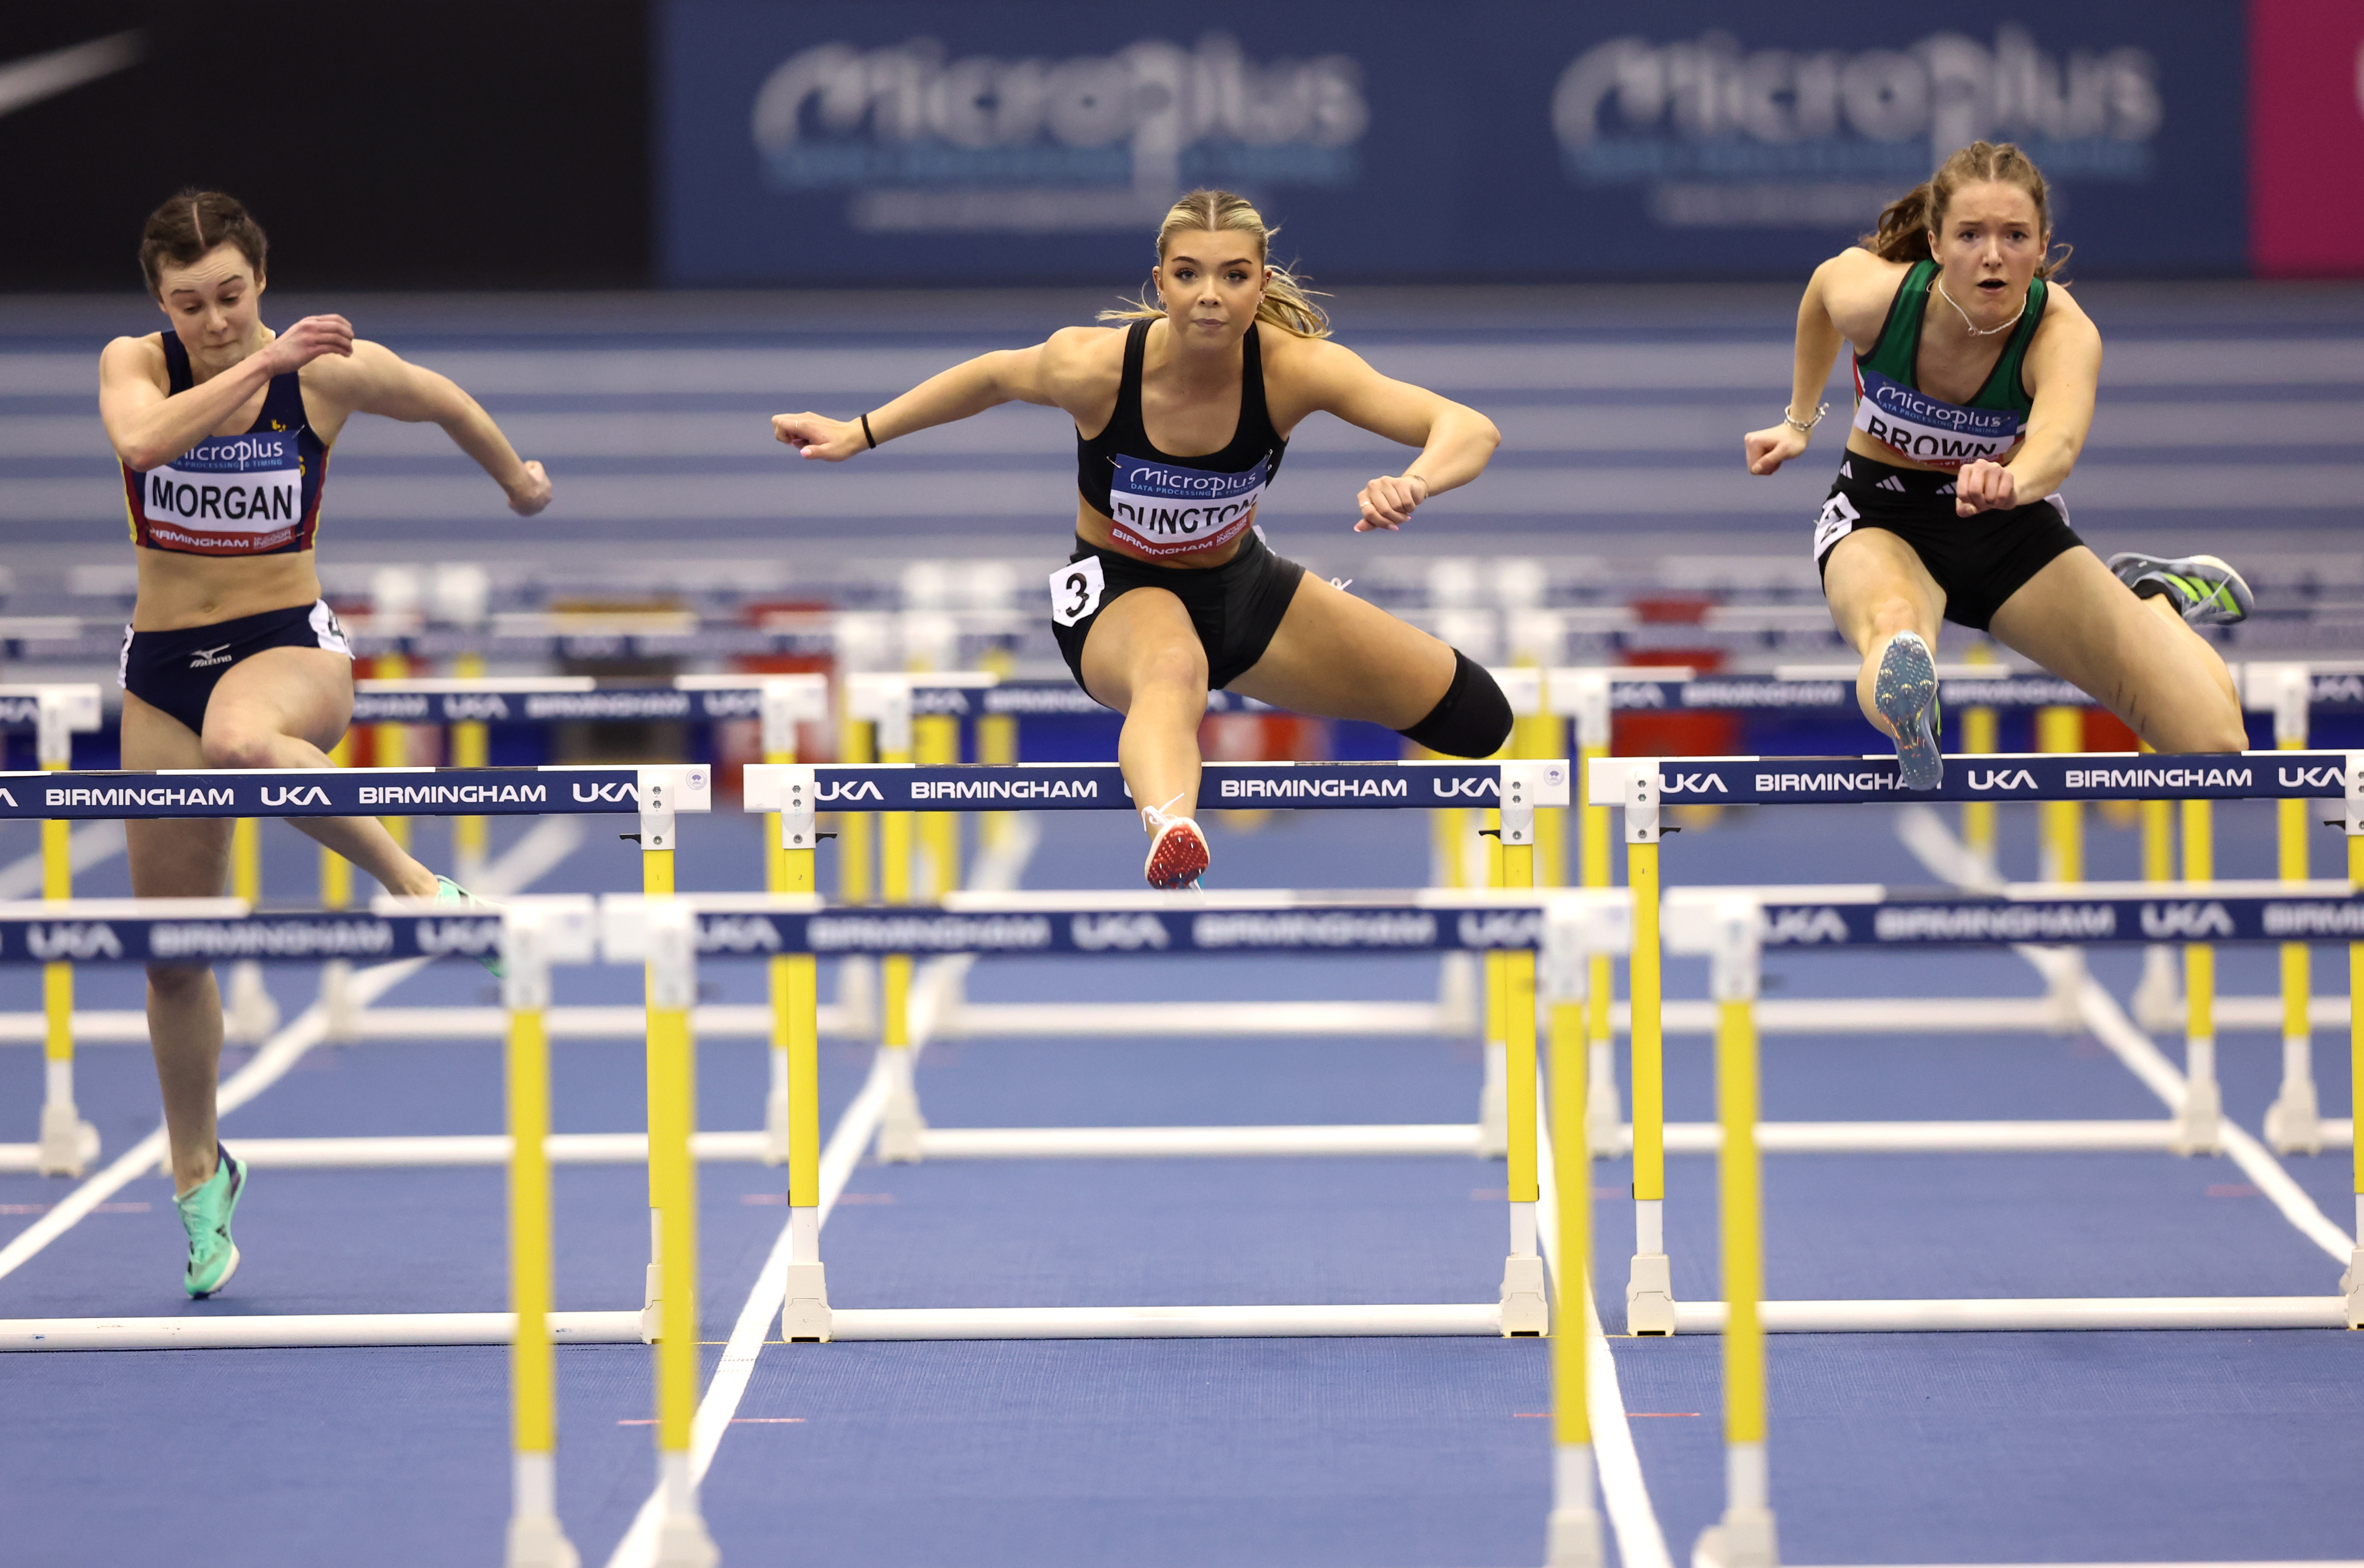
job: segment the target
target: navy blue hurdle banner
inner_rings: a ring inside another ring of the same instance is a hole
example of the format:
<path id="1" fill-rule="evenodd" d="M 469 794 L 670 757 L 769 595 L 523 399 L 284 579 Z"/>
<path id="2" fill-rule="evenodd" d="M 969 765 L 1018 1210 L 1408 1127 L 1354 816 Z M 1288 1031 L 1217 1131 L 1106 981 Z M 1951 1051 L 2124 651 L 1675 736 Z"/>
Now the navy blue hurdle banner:
<path id="1" fill-rule="evenodd" d="M 1587 803 L 1605 806 L 1626 806 L 1630 781 L 1655 774 L 1657 795 L 1667 803 L 1772 804 L 1866 804 L 1901 801 L 2097 801 L 2101 800 L 2347 798 L 2351 775 L 2364 776 L 2364 752 L 2279 751 L 2213 754 L 2067 753 L 2002 753 L 1949 757 L 1943 784 L 1933 790 L 1905 791 L 1893 755 L 1866 757 L 1600 759 L 1590 762 Z"/>
<path id="2" fill-rule="evenodd" d="M 750 765 L 745 771 L 745 804 L 749 810 L 981 811 L 1004 810 L 1127 810 L 1135 807 L 1119 767 L 1113 763 L 1021 763 L 1004 765 L 832 764 Z M 1412 809 L 1448 806 L 1565 806 L 1572 770 L 1566 761 L 1489 762 L 1277 762 L 1206 763 L 1199 799 L 1203 808 Z"/>
<path id="3" fill-rule="evenodd" d="M 195 770 L 151 772 L 0 772 L 0 818 L 80 819 L 299 817 L 610 814 L 637 814 L 655 797 L 670 794 L 665 810 L 698 812 L 710 809 L 710 770 L 701 766 L 621 767 L 560 766 L 463 769 Z"/>

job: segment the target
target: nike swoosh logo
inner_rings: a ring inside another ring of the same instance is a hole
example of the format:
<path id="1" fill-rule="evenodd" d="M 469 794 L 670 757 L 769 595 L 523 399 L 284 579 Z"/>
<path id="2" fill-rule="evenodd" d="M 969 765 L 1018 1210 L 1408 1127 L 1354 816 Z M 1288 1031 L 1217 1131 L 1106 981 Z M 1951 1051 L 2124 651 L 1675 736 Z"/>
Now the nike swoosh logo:
<path id="1" fill-rule="evenodd" d="M 0 65 L 0 116 L 5 116 L 137 64 L 146 53 L 144 29 L 132 29 Z"/>

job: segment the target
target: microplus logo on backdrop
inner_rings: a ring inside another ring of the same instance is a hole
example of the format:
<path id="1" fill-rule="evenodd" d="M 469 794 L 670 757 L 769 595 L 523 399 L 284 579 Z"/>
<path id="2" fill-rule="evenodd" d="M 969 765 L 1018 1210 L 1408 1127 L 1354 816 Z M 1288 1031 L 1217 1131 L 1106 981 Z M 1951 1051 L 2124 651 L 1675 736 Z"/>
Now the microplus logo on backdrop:
<path id="1" fill-rule="evenodd" d="M 791 56 L 766 78 L 753 104 L 750 130 L 769 183 L 782 192 L 848 190 L 850 227 L 870 232 L 1085 231 L 1153 227 L 1175 197 L 1194 184 L 1339 186 L 1358 175 L 1355 149 L 1370 122 L 1357 62 L 1342 56 L 1255 63 L 1230 38 L 1211 34 L 1192 50 L 1148 39 L 1105 56 L 1009 60 L 977 55 L 953 60 L 931 39 L 869 50 L 833 41 Z"/>
<path id="2" fill-rule="evenodd" d="M 1648 185 L 1651 216 L 1669 227 L 1781 226 L 1868 228 L 1881 206 L 1918 182 L 1949 151 L 1979 139 L 2017 140 L 2050 177 L 2138 182 L 2151 175 L 2150 144 L 2164 117 L 2153 56 L 2136 46 L 2057 54 L 2040 48 L 2024 28 L 2003 26 L 1990 46 L 1957 33 L 1932 34 L 1902 48 L 1841 50 L 1745 50 L 1730 35 L 1712 31 L 1694 41 L 1658 44 L 1630 37 L 1595 46 L 1568 64 L 1553 95 L 1552 120 L 1567 175 L 1578 185 Z"/>

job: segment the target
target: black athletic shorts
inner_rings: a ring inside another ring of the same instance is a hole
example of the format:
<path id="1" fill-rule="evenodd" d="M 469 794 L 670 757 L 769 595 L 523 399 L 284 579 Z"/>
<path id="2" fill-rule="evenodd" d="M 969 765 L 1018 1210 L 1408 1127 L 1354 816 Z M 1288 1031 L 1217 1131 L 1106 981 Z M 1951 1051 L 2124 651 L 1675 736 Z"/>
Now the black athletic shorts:
<path id="1" fill-rule="evenodd" d="M 1829 553 L 1842 538 L 1861 528 L 1877 528 L 1895 533 L 1910 544 L 1946 596 L 1945 619 L 1983 632 L 2004 602 L 2057 556 L 2083 542 L 2068 525 L 2067 505 L 2058 494 L 2009 510 L 1985 512 L 1965 519 L 1955 514 L 1954 477 L 1947 473 L 1893 466 L 1848 452 L 1814 526 L 1813 548 L 1818 568 L 1825 570 Z"/>
<path id="2" fill-rule="evenodd" d="M 267 649 L 281 647 L 318 648 L 352 657 L 352 651 L 333 611 L 324 600 L 195 628 L 140 633 L 127 626 L 118 663 L 118 684 L 126 691 L 176 718 L 192 731 L 202 736 L 207 702 L 221 676 L 236 663 Z"/>
<path id="3" fill-rule="evenodd" d="M 1081 685 L 1083 648 L 1098 614 L 1113 599 L 1135 588 L 1160 587 L 1176 594 L 1189 615 L 1208 659 L 1210 690 L 1221 689 L 1253 667 L 1263 655 L 1282 621 L 1306 569 L 1273 552 L 1255 530 L 1250 530 L 1232 560 L 1216 568 L 1164 568 L 1122 553 L 1095 547 L 1079 538 L 1068 565 L 1051 575 L 1053 629 L 1063 657 Z"/>

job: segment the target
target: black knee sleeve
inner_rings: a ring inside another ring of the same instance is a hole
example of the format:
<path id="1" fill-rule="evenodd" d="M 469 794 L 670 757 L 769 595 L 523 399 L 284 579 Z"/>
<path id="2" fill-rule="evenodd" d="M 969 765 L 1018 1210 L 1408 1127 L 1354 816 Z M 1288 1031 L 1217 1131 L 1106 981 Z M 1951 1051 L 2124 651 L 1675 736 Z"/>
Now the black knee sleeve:
<path id="1" fill-rule="evenodd" d="M 1446 693 L 1419 723 L 1398 732 L 1429 750 L 1452 756 L 1476 758 L 1490 757 L 1503 746 L 1512 730 L 1512 714 L 1506 697 L 1489 672 L 1455 649 L 1455 671 Z"/>

